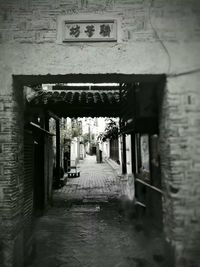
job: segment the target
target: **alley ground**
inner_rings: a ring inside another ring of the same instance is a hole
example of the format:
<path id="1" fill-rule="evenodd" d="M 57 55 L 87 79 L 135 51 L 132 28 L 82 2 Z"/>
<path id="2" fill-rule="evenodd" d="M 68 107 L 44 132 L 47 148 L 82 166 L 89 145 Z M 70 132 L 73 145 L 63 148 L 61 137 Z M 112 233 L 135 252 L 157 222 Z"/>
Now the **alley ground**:
<path id="1" fill-rule="evenodd" d="M 138 223 L 138 219 L 128 216 L 126 212 L 126 204 L 115 200 L 120 197 L 121 192 L 120 185 L 113 171 L 107 163 L 97 164 L 94 157 L 88 156 L 80 165 L 81 174 L 79 178 L 69 178 L 65 187 L 54 192 L 54 205 L 37 221 L 35 229 L 36 251 L 32 267 L 131 267 L 152 267 L 165 266 L 165 259 L 163 256 L 163 251 L 164 247 L 162 235 L 156 231 L 145 227 Z"/>
<path id="2" fill-rule="evenodd" d="M 104 202 L 113 199 L 118 199 L 121 194 L 122 189 L 119 180 L 113 171 L 113 169 L 105 162 L 97 164 L 96 161 L 96 156 L 87 155 L 85 159 L 80 161 L 78 165 L 80 166 L 80 177 L 72 178 L 68 178 L 65 186 L 58 190 L 54 192 L 54 201 L 58 202 L 59 201 L 72 201 L 95 202 L 99 201 L 100 202 Z"/>

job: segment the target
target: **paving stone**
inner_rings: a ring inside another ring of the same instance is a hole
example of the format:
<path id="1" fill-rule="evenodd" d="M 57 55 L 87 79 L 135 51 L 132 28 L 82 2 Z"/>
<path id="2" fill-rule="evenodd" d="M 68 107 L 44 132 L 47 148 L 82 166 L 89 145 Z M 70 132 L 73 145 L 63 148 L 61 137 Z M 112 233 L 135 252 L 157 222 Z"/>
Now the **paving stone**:
<path id="1" fill-rule="evenodd" d="M 68 178 L 65 186 L 58 190 L 54 191 L 54 197 L 55 201 L 62 198 L 67 201 L 72 200 L 77 200 L 75 199 L 81 200 L 84 202 L 105 202 L 109 199 L 116 199 L 120 197 L 121 193 L 121 185 L 115 174 L 110 166 L 106 162 L 100 163 L 96 163 L 96 156 L 91 156 L 87 155 L 87 157 L 82 161 L 80 161 L 80 177 L 74 178 Z"/>
<path id="2" fill-rule="evenodd" d="M 164 247 L 162 236 L 158 233 L 149 231 L 148 236 L 143 232 L 138 233 L 134 226 L 135 222 L 122 217 L 114 207 L 109 208 L 102 206 L 94 212 L 97 206 L 88 205 L 78 206 L 72 205 L 71 209 L 67 210 L 63 207 L 53 207 L 42 217 L 37 221 L 34 234 L 36 242 L 36 255 L 31 267 L 47 267 L 51 266 L 86 267 L 99 267 L 103 266 L 108 267 L 145 267 L 149 266 L 153 267 L 164 266 L 162 261 L 158 264 L 155 262 L 154 255 L 162 255 Z M 85 212 L 75 212 L 82 209 L 83 208 Z"/>
<path id="3" fill-rule="evenodd" d="M 161 234 L 149 231 L 148 235 L 143 231 L 138 232 L 136 228 L 137 222 L 124 217 L 119 214 L 119 208 L 115 202 L 109 203 L 108 200 L 111 197 L 117 198 L 121 195 L 120 185 L 112 171 L 107 163 L 97 164 L 94 157 L 89 156 L 80 164 L 81 172 L 81 176 L 77 178 L 68 179 L 67 183 L 61 190 L 57 190 L 54 195 L 55 200 L 60 199 L 66 205 L 62 206 L 56 205 L 56 200 L 53 207 L 48 210 L 46 214 L 37 221 L 34 234 L 36 243 L 36 252 L 32 267 L 53 267 L 57 266 L 62 267 L 126 267 L 158 267 L 153 255 L 162 255 L 164 248 L 164 242 Z M 77 199 L 82 201 L 76 203 Z M 162 261 L 160 267 L 164 266 Z"/>

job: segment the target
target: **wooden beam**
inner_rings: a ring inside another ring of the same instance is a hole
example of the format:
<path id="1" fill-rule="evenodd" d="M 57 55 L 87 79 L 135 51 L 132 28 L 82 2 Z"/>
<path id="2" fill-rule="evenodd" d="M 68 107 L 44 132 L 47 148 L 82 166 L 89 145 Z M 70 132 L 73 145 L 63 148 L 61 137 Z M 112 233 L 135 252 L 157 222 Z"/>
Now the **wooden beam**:
<path id="1" fill-rule="evenodd" d="M 60 181 L 60 120 L 56 120 L 56 186 L 59 187 Z"/>
<path id="2" fill-rule="evenodd" d="M 50 117 L 54 118 L 54 119 L 59 121 L 60 119 L 60 117 L 58 116 L 53 112 L 49 110 L 47 111 L 49 112 L 47 112 L 49 116 Z"/>
<path id="3" fill-rule="evenodd" d="M 45 130 L 49 131 L 49 114 L 45 114 L 45 119 L 44 117 L 45 123 Z"/>
<path id="4" fill-rule="evenodd" d="M 30 125 L 34 127 L 36 129 L 44 133 L 49 135 L 53 136 L 55 135 L 46 130 L 42 128 L 38 125 L 32 122 L 30 122 Z"/>
<path id="5" fill-rule="evenodd" d="M 166 78 L 167 77 L 163 74 L 122 74 L 110 73 L 108 74 L 79 74 L 57 75 L 49 75 L 51 74 L 43 75 L 13 75 L 14 80 L 21 83 L 21 84 L 29 86 L 34 86 L 39 84 L 60 83 L 115 83 L 122 83 L 143 82 L 159 82 L 164 80 L 165 82 Z"/>
<path id="6" fill-rule="evenodd" d="M 126 135 L 124 134 L 121 135 L 122 141 L 122 152 L 121 150 L 122 154 L 121 153 L 122 160 L 122 174 L 126 174 L 127 173 L 126 158 Z M 124 122 L 123 119 L 120 123 L 120 127 L 123 127 L 124 126 Z"/>
<path id="7" fill-rule="evenodd" d="M 136 178 L 136 180 L 135 181 L 145 186 L 150 189 L 163 195 L 163 191 L 160 189 L 147 183 L 140 179 Z"/>
<path id="8" fill-rule="evenodd" d="M 56 90 L 71 91 L 86 91 L 88 94 L 88 91 L 96 91 L 100 92 L 105 91 L 112 91 L 112 92 L 114 91 L 119 92 L 119 87 L 117 86 L 81 86 L 75 85 L 77 86 L 61 85 L 54 85 L 56 86 L 52 86 L 52 90 Z"/>
<path id="9" fill-rule="evenodd" d="M 125 174 L 127 173 L 126 158 L 126 136 L 124 133 L 122 136 L 122 173 Z"/>
<path id="10" fill-rule="evenodd" d="M 131 134 L 131 152 L 132 168 L 132 173 L 136 174 L 136 145 L 135 138 L 135 134 L 133 131 Z"/>

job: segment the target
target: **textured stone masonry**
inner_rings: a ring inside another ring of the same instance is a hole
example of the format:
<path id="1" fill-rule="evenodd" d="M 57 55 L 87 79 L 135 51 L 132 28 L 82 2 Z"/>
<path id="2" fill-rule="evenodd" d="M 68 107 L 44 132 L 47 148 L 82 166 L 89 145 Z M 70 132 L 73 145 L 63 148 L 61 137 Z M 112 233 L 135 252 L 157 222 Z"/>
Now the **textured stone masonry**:
<path id="1" fill-rule="evenodd" d="M 32 0 L 8 1 L 0 0 L 0 61 L 1 65 L 0 82 L 0 222 L 0 245 L 6 244 L 4 252 L 4 263 L 0 264 L 4 266 L 13 266 L 15 248 L 21 246 L 21 218 L 23 202 L 23 122 L 22 93 L 22 89 L 14 83 L 12 75 L 36 75 L 82 73 L 90 73 L 161 74 L 166 73 L 167 78 L 160 118 L 161 156 L 163 188 L 164 220 L 165 234 L 167 239 L 175 249 L 176 267 L 187 267 L 196 266 L 199 262 L 200 211 L 199 207 L 200 199 L 200 136 L 200 92 L 199 88 L 200 80 L 198 72 L 192 74 L 193 70 L 199 70 L 200 32 L 200 0 L 156 0 L 152 1 L 148 0 L 72 0 L 68 1 L 62 0 Z M 57 22 L 58 16 L 77 17 L 88 14 L 93 18 L 106 16 L 110 17 L 117 16 L 121 22 L 120 32 L 122 36 L 120 43 L 100 44 L 57 44 Z M 185 72 L 189 74 L 171 78 L 171 74 L 183 73 Z M 11 237 L 15 237 L 11 242 Z"/>
<path id="2" fill-rule="evenodd" d="M 177 41 L 196 40 L 200 40 L 200 26 L 195 17 L 199 10 L 198 0 L 194 0 L 191 5 L 186 1 L 152 1 L 114 1 L 83 1 L 79 0 L 75 1 L 64 1 L 60 0 L 56 2 L 52 0 L 44 1 L 45 0 L 35 1 L 28 0 L 26 1 L 13 1 L 7 2 L 0 0 L 1 20 L 0 26 L 1 32 L 1 42 L 40 43 L 54 43 L 56 40 L 56 20 L 58 15 L 71 15 L 80 13 L 91 13 L 100 14 L 106 12 L 112 14 L 117 13 L 122 19 L 124 35 L 124 41 L 134 42 L 151 41 L 158 41 L 151 24 L 154 26 L 160 36 L 160 39 L 172 42 Z M 152 16 L 152 21 L 148 18 Z"/>
<path id="3" fill-rule="evenodd" d="M 178 129 L 178 131 L 166 131 L 167 129 L 161 123 L 162 150 L 163 148 L 163 160 L 165 164 L 168 162 L 168 171 L 164 166 L 163 171 L 163 178 L 166 188 L 164 205 L 165 209 L 165 226 L 167 234 L 173 242 L 174 245 L 177 249 L 177 266 L 181 266 L 185 261 L 186 266 L 193 266 L 190 264 L 196 264 L 193 262 L 199 262 L 199 241 L 198 236 L 200 232 L 199 226 L 200 220 L 200 215 L 199 208 L 193 204 L 199 202 L 199 181 L 198 177 L 199 169 L 199 150 L 197 149 L 200 145 L 195 136 L 198 128 L 194 121 L 199 116 L 197 107 L 195 101 L 191 110 L 189 108 L 192 103 L 185 103 L 176 107 L 177 112 L 169 112 L 173 106 L 173 102 L 170 97 L 171 93 L 170 87 L 168 87 L 168 98 L 166 94 L 165 99 L 169 101 L 168 102 L 163 111 L 163 116 L 169 116 L 169 121 L 170 129 Z M 187 99 L 188 95 L 192 95 L 185 90 L 179 95 L 175 96 L 181 100 L 182 98 Z M 191 94 L 199 99 L 198 87 L 196 87 L 196 94 Z M 192 78 L 182 78 L 182 83 L 187 82 Z M 167 152 L 167 148 L 170 156 L 166 161 L 165 155 Z M 185 250 L 184 257 L 181 253 Z M 170 224 L 170 228 L 166 226 Z"/>
<path id="4" fill-rule="evenodd" d="M 22 221 L 21 214 L 21 209 L 23 201 L 23 157 L 22 150 L 20 150 L 22 137 L 19 120 L 18 120 L 21 114 L 17 107 L 17 103 L 12 96 L 1 96 L 0 101 L 1 105 L 0 114 L 1 120 L 0 135 L 0 139 L 2 142 L 1 146 L 0 161 L 0 211 L 1 242 L 6 243 L 7 249 L 4 251 L 3 258 L 8 264 L 12 264 L 13 259 L 11 246 L 8 245 L 9 242 L 13 243 L 16 236 L 21 230 L 23 226 Z"/>

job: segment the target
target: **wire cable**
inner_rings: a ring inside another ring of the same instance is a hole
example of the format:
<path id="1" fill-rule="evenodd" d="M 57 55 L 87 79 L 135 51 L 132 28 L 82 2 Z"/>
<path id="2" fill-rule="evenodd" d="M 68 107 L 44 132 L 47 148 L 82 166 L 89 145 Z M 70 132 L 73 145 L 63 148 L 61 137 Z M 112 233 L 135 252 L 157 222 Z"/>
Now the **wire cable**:
<path id="1" fill-rule="evenodd" d="M 167 48 L 162 40 L 161 40 L 156 28 L 154 27 L 152 22 L 151 19 L 151 8 L 153 4 L 153 0 L 151 0 L 151 2 L 149 6 L 149 13 L 148 11 L 149 17 L 149 21 L 153 31 L 155 35 L 155 36 L 160 43 L 166 54 L 168 59 L 167 75 L 168 74 L 170 73 L 171 65 L 171 57 Z"/>
<path id="2" fill-rule="evenodd" d="M 172 74 L 174 73 L 172 73 L 167 75 L 167 77 L 175 78 L 176 77 L 188 75 L 200 72 L 200 68 L 196 68 L 198 69 L 195 69 L 183 72 L 177 73 Z"/>
<path id="3" fill-rule="evenodd" d="M 151 9 L 153 5 L 153 1 L 155 0 L 151 0 L 149 7 L 149 21 L 153 31 L 155 35 L 155 36 L 160 43 L 164 50 L 168 58 L 168 65 L 167 72 L 166 76 L 169 77 L 173 78 L 186 75 L 190 75 L 191 74 L 200 72 L 200 68 L 198 68 L 190 70 L 177 73 L 170 73 L 171 67 L 171 57 L 169 52 L 163 41 L 161 40 L 156 28 L 155 27 L 152 22 L 151 17 Z"/>

